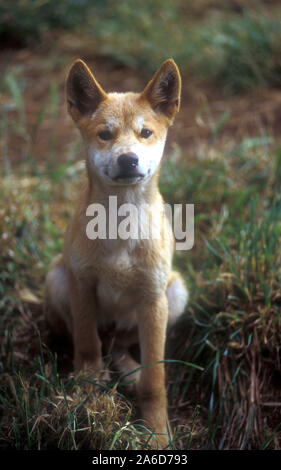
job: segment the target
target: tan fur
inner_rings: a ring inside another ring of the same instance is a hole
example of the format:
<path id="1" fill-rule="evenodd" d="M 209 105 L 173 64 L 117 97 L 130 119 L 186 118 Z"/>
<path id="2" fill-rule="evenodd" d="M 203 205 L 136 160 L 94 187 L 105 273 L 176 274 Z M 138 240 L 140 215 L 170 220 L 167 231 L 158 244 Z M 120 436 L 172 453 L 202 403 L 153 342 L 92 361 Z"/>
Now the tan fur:
<path id="1" fill-rule="evenodd" d="M 67 79 L 67 96 L 69 112 L 80 131 L 88 149 L 86 161 L 88 184 L 82 194 L 75 213 L 70 222 L 66 234 L 63 254 L 56 257 L 47 276 L 45 303 L 47 319 L 55 332 L 61 331 L 63 325 L 72 338 L 74 345 L 74 367 L 76 371 L 87 366 L 96 371 L 103 369 L 100 337 L 114 326 L 117 333 L 111 347 L 113 361 L 122 374 L 127 374 L 139 366 L 131 356 L 128 349 L 135 342 L 140 341 L 141 363 L 145 367 L 131 375 L 135 380 L 143 418 L 158 435 L 157 439 L 160 447 L 167 446 L 167 411 L 164 368 L 163 361 L 168 319 L 171 324 L 183 312 L 187 299 L 187 291 L 179 274 L 170 270 L 174 246 L 173 234 L 167 220 L 163 214 L 163 201 L 158 189 L 159 167 L 168 128 L 179 108 L 181 78 L 175 64 L 171 59 L 165 62 L 142 93 L 105 93 L 85 64 L 79 59 L 73 64 Z M 147 203 L 152 217 L 161 227 L 161 240 L 88 239 L 86 235 L 86 227 L 90 219 L 86 214 L 87 207 L 93 203 L 100 203 L 108 209 L 108 196 L 117 196 L 119 206 L 127 201 L 138 206 Z M 140 152 L 140 163 L 143 167 L 144 177 L 132 184 L 114 182 L 119 154 L 133 150 Z M 141 127 L 149 128 L 153 134 L 147 139 L 140 138 Z M 111 140 L 103 141 L 98 134 L 105 129 L 112 133 Z M 158 156 L 154 161 L 154 151 Z"/>

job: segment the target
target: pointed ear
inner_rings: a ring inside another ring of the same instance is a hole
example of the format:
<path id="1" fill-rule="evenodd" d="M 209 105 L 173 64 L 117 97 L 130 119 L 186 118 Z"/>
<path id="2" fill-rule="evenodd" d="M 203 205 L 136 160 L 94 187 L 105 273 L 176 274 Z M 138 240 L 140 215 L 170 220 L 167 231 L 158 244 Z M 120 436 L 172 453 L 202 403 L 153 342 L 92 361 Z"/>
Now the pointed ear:
<path id="1" fill-rule="evenodd" d="M 68 107 L 69 112 L 75 121 L 83 116 L 89 116 L 93 114 L 99 105 L 107 96 L 105 92 L 95 79 L 89 68 L 87 66 L 81 59 L 75 61 L 70 70 L 66 82 L 66 91 Z"/>
<path id="2" fill-rule="evenodd" d="M 175 115 L 178 111 L 180 106 L 181 80 L 180 74 L 177 65 L 172 59 L 167 59 L 162 65 L 145 88 L 141 95 L 144 99 L 148 100 L 154 110 L 165 115 L 170 119 L 173 119 Z"/>

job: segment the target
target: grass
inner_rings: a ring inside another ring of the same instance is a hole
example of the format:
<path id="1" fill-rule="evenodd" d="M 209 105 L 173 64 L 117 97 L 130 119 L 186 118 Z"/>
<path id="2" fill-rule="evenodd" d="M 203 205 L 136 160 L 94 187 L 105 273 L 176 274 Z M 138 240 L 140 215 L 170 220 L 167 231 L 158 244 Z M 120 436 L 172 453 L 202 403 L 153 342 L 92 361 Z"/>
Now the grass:
<path id="1" fill-rule="evenodd" d="M 223 449 L 228 448 L 250 449 L 281 446 L 277 431 L 271 434 L 272 418 L 267 416 L 267 401 L 270 396 L 279 397 L 280 369 L 280 296 L 281 264 L 280 253 L 281 227 L 280 223 L 281 207 L 280 186 L 276 184 L 280 169 L 280 148 L 276 148 L 272 160 L 272 150 L 260 145 L 263 141 L 255 138 L 253 146 L 242 142 L 237 150 L 224 153 L 221 165 L 214 165 L 213 159 L 200 164 L 201 172 L 197 165 L 183 169 L 183 165 L 167 172 L 175 187 L 181 188 L 191 201 L 192 193 L 208 215 L 208 226 L 206 234 L 206 222 L 198 213 L 197 233 L 195 237 L 200 255 L 195 250 L 179 261 L 191 290 L 192 295 L 190 307 L 175 331 L 170 353 L 174 357 L 192 361 L 204 367 L 204 373 L 200 374 L 194 369 L 190 371 L 171 370 L 170 394 L 174 403 L 188 402 L 193 403 L 196 398 L 205 409 L 208 434 L 205 444 L 207 448 Z M 216 170 L 216 185 L 212 179 L 212 173 L 208 173 L 209 191 L 200 192 L 205 186 L 200 184 L 200 179 L 205 177 L 206 163 Z M 254 173 L 260 150 L 270 166 L 261 179 L 260 166 Z M 278 400 L 271 399 L 276 403 L 275 417 L 278 430 L 281 421 Z M 244 157 L 245 147 L 248 158 L 247 165 L 237 165 L 237 160 Z M 179 201 L 185 194 L 176 194 L 172 186 L 171 192 Z M 215 203 L 218 211 L 211 215 L 212 208 Z M 193 171 L 199 175 L 199 181 L 192 177 Z M 195 187 L 183 184 L 192 180 Z M 165 178 L 163 188 L 168 183 Z M 185 338 L 182 331 L 188 332 Z"/>
<path id="2" fill-rule="evenodd" d="M 171 152 L 161 174 L 161 190 L 167 203 L 195 203 L 195 247 L 188 253 L 176 253 L 175 264 L 185 278 L 191 293 L 190 303 L 184 315 L 169 335 L 166 366 L 170 416 L 174 427 L 174 435 L 169 446 L 179 449 L 280 449 L 280 382 L 280 316 L 281 294 L 280 288 L 281 142 L 268 130 L 255 135 L 224 138 L 223 131 L 231 117 L 229 112 L 223 112 L 215 124 L 210 139 L 194 145 L 192 152 L 176 146 Z M 125 394 L 116 376 L 108 383 L 88 373 L 78 376 L 72 374 L 72 352 L 69 345 L 54 344 L 45 325 L 41 307 L 45 274 L 52 257 L 62 249 L 63 234 L 83 178 L 83 166 L 71 149 L 68 159 L 62 160 L 58 150 L 55 131 L 60 107 L 60 95 L 55 81 L 50 82 L 46 96 L 30 127 L 27 117 L 24 82 L 20 73 L 14 70 L 1 78 L 0 85 L 4 98 L 1 102 L 1 151 L 2 157 L 0 227 L 0 402 L 0 449 L 148 449 L 154 438 L 138 418 L 136 404 Z M 208 69 L 216 82 L 227 86 L 231 92 L 275 82 L 276 61 L 272 61 L 272 68 L 263 66 L 275 53 L 275 42 L 278 35 L 271 19 L 257 18 L 247 13 L 243 18 L 231 17 L 228 29 L 217 16 L 212 19 L 202 33 L 211 49 L 200 48 L 200 60 L 209 59 L 201 70 L 204 75 Z M 46 142 L 48 158 L 43 162 L 38 161 L 34 144 L 40 137 L 40 130 L 48 122 Z M 131 43 L 127 42 L 128 49 L 119 47 L 121 60 L 139 67 L 143 62 L 140 54 L 136 63 Z M 15 165 L 12 158 L 14 140 L 20 143 L 22 163 Z M 247 61 L 251 56 L 258 67 L 258 74 L 254 76 Z M 237 57 L 237 72 L 228 67 L 231 57 Z M 124 26 L 132 14 L 118 6 L 124 16 Z M 155 42 L 148 41 L 143 50 L 143 58 Z M 152 63 L 166 52 L 155 49 Z M 79 148 L 79 142 L 73 135 L 70 149 Z M 258 44 L 262 55 L 255 59 L 255 48 Z M 138 19 L 146 25 L 148 20 L 144 14 Z M 107 47 L 112 47 L 112 37 L 109 33 Z M 216 36 L 210 33 L 218 25 Z M 212 50 L 219 51 L 215 57 Z"/>
<path id="3" fill-rule="evenodd" d="M 257 86 L 268 84 L 280 84 L 280 62 L 278 54 L 280 43 L 280 22 L 277 17 L 272 18 L 264 12 L 256 14 L 255 10 L 246 9 L 242 15 L 228 15 L 219 11 L 198 24 L 192 14 L 192 8 L 184 15 L 182 14 L 183 2 L 175 2 L 174 7 L 163 8 L 163 2 L 148 2 L 140 2 L 137 18 L 135 7 L 111 2 L 111 8 L 104 13 L 104 23 L 94 24 L 95 33 L 101 44 L 101 50 L 128 65 L 146 69 L 150 72 L 154 71 L 154 64 L 163 61 L 167 57 L 172 56 L 183 70 L 187 71 L 189 75 L 201 80 L 207 78 L 218 86 L 223 87 L 224 91 L 231 94 L 252 89 Z M 136 32 L 132 38 L 129 26 L 133 22 Z M 144 36 L 150 40 L 143 41 Z M 118 17 L 118 23 L 113 19 Z"/>
<path id="4" fill-rule="evenodd" d="M 201 0 L 194 5 L 188 5 L 182 0 L 173 1 L 165 0 L 142 0 L 118 2 L 111 0 L 91 2 L 87 0 L 64 0 L 54 9 L 54 0 L 27 2 L 17 0 L 12 10 L 9 6 L 0 6 L 0 35 L 5 40 L 25 45 L 41 39 L 42 43 L 50 43 L 52 32 L 55 36 L 58 30 L 75 30 L 91 39 L 94 49 L 103 54 L 110 57 L 112 61 L 142 70 L 148 74 L 155 71 L 155 63 L 159 63 L 169 57 L 173 57 L 183 70 L 187 72 L 189 77 L 194 76 L 196 80 L 208 80 L 220 87 L 227 93 L 234 93 L 251 90 L 257 86 L 270 85 L 280 85 L 280 69 L 281 65 L 279 56 L 281 31 L 280 20 L 280 8 L 268 7 L 267 2 L 260 0 L 237 5 L 228 1 L 223 7 L 220 1 Z"/>
<path id="5" fill-rule="evenodd" d="M 137 424 L 133 424 L 131 420 L 132 408 L 121 395 L 117 393 L 114 387 L 110 388 L 95 377 L 90 375 L 76 377 L 72 376 L 62 379 L 57 370 L 57 361 L 50 351 L 41 342 L 39 336 L 40 352 L 31 365 L 29 380 L 23 371 L 14 367 L 13 351 L 8 355 L 10 361 L 10 372 L 3 375 L 2 386 L 1 406 L 6 408 L 6 412 L 2 424 L 2 431 L 5 435 L 0 447 L 30 450 L 35 449 L 74 449 L 121 449 L 144 445 L 149 439 L 149 432 Z"/>
<path id="6" fill-rule="evenodd" d="M 195 273 L 197 296 L 193 297 L 190 312 L 191 316 L 183 318 L 174 342 L 176 350 L 172 351 L 174 356 L 193 361 L 204 366 L 204 374 L 197 374 L 195 369 L 182 377 L 177 386 L 173 385 L 174 400 L 184 400 L 196 393 L 200 394 L 200 388 L 203 387 L 205 396 L 207 387 L 209 403 L 205 401 L 205 406 L 209 408 L 209 436 L 208 445 L 212 448 L 258 448 L 262 446 L 270 428 L 264 413 L 265 397 L 279 393 L 275 381 L 279 375 L 280 315 L 280 201 L 258 216 L 255 212 L 257 200 L 252 202 L 249 222 L 240 221 L 236 230 L 237 238 L 225 241 L 220 237 L 206 243 L 213 261 L 212 266 L 207 268 L 204 275 Z M 187 331 L 193 327 L 191 340 L 180 340 L 183 330 Z"/>

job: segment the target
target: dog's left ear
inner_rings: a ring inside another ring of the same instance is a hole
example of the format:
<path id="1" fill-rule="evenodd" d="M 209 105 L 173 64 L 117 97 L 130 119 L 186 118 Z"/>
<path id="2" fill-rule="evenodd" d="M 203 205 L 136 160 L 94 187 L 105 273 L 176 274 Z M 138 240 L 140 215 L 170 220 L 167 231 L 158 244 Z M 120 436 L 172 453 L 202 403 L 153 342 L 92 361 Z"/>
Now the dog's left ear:
<path id="1" fill-rule="evenodd" d="M 155 74 L 152 79 L 147 85 L 141 95 L 141 98 L 145 98 L 156 112 L 162 113 L 172 120 L 179 109 L 180 105 L 181 81 L 180 73 L 176 64 L 172 59 L 169 59 L 164 62 L 160 68 Z"/>
<path id="2" fill-rule="evenodd" d="M 101 102 L 107 98 L 107 94 L 106 93 L 99 84 L 86 64 L 81 59 L 77 59 L 73 64 L 68 74 L 66 82 L 66 94 L 69 113 L 76 122 L 79 118 L 87 116 L 90 117 L 96 110 Z"/>

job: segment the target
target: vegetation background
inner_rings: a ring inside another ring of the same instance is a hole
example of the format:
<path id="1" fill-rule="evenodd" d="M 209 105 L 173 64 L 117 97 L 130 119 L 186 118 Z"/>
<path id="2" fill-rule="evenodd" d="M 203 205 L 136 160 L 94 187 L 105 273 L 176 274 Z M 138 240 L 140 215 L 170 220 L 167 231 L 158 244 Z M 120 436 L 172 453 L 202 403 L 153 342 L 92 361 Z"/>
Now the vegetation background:
<path id="1" fill-rule="evenodd" d="M 136 403 L 124 391 L 124 382 L 113 374 L 109 384 L 91 375 L 72 376 L 71 346 L 51 338 L 44 322 L 41 305 L 45 273 L 52 257 L 62 249 L 64 231 L 83 180 L 83 151 L 80 138 L 66 114 L 63 80 L 74 58 L 81 57 L 91 66 L 106 90 L 139 91 L 165 58 L 173 57 L 180 67 L 183 78 L 182 108 L 169 136 L 161 179 L 161 190 L 168 203 L 195 203 L 195 246 L 190 252 L 176 254 L 175 263 L 185 278 L 191 294 L 191 300 L 183 316 L 168 336 L 166 368 L 170 418 L 175 431 L 169 447 L 177 449 L 281 449 L 281 403 L 281 264 L 281 140 L 281 2 L 277 0 L 198 0 L 192 3 L 181 0 L 94 0 L 15 0 L 11 2 L 0 0 L 0 150 L 1 154 L 0 215 L 0 449 L 149 449 L 154 437 L 140 422 Z"/>

